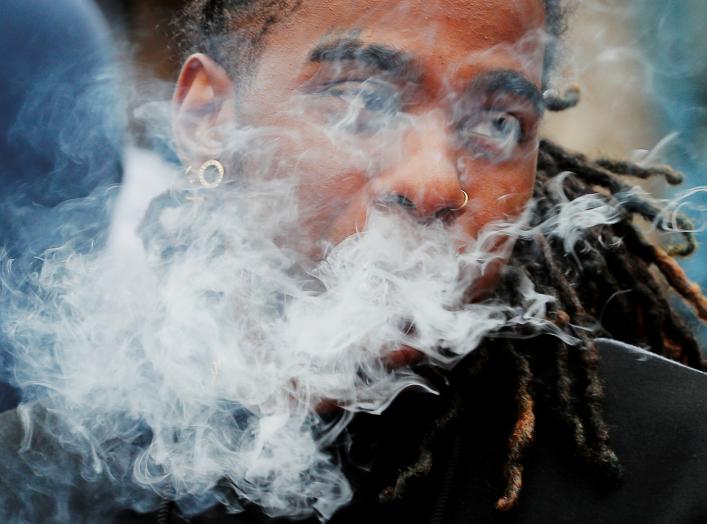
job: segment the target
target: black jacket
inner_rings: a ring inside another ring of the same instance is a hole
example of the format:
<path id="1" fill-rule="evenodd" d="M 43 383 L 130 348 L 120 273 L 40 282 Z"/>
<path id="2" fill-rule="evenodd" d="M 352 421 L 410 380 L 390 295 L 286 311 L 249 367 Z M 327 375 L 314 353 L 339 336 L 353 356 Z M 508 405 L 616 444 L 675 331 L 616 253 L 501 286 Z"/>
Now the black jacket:
<path id="1" fill-rule="evenodd" d="M 358 493 L 353 502 L 334 516 L 332 524 L 417 523 L 696 523 L 707 523 L 707 375 L 623 344 L 600 341 L 600 375 L 605 387 L 605 415 L 611 431 L 611 443 L 625 468 L 621 486 L 609 486 L 580 463 L 569 446 L 546 424 L 539 424 L 536 444 L 527 452 L 523 491 L 518 508 L 503 514 L 493 508 L 503 488 L 499 472 L 505 451 L 507 427 L 500 400 L 508 386 L 503 377 L 477 381 L 462 416 L 447 428 L 432 449 L 434 465 L 430 476 L 411 484 L 406 496 L 394 502 L 380 503 L 377 495 L 386 484 L 385 467 L 375 466 L 369 474 L 351 476 Z M 145 504 L 146 513 L 120 510 L 121 500 L 102 482 L 43 486 L 36 476 L 29 500 L 26 489 L 24 505 L 31 504 L 34 511 L 25 521 L 17 516 L 19 485 L 27 474 L 25 462 L 17 452 L 23 438 L 16 411 L 0 416 L 2 475 L 0 479 L 2 522 L 54 522 L 57 509 L 49 502 L 61 489 L 71 494 L 62 511 L 75 516 L 71 522 L 162 523 L 186 521 L 172 504 L 163 504 L 161 511 L 147 511 L 159 503 L 153 499 Z M 407 440 L 417 442 L 415 415 L 436 409 L 434 397 L 428 396 L 395 405 L 387 413 L 352 426 L 353 437 L 375 433 L 380 439 L 359 438 L 361 446 L 352 450 L 362 457 L 372 454 L 394 463 L 405 456 Z M 45 435 L 34 434 L 29 453 L 44 453 L 47 462 L 67 468 L 76 468 L 61 446 Z M 229 516 L 219 507 L 194 519 L 190 522 L 247 524 L 267 521 L 255 510 Z M 112 507 L 104 508 L 105 501 L 113 501 Z M 34 417 L 50 416 L 36 411 Z M 102 507 L 100 516 L 92 510 Z"/>

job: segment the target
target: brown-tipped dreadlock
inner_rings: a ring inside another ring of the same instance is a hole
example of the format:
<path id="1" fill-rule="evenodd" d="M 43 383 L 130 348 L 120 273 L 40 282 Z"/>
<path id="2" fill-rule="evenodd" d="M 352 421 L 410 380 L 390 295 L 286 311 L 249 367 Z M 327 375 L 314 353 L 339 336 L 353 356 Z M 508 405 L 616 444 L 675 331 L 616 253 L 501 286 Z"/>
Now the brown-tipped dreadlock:
<path id="1" fill-rule="evenodd" d="M 533 220 L 535 225 L 545 222 L 561 203 L 550 182 L 565 174 L 562 184 L 565 195 L 572 200 L 584 195 L 596 194 L 614 204 L 620 213 L 619 222 L 589 231 L 576 250 L 582 265 L 572 264 L 572 257 L 565 252 L 561 241 L 540 233 L 533 241 L 518 241 L 509 265 L 522 270 L 541 292 L 557 297 L 549 316 L 558 328 L 581 341 L 576 345 L 568 345 L 557 337 L 548 338 L 554 364 L 551 402 L 579 457 L 611 483 L 618 483 L 621 477 L 621 466 L 609 443 L 609 433 L 602 411 L 603 393 L 597 370 L 598 352 L 589 331 L 643 347 L 698 369 L 704 369 L 698 344 L 685 322 L 672 306 L 666 290 L 671 287 L 696 313 L 700 319 L 707 320 L 707 300 L 697 285 L 691 283 L 672 256 L 690 254 L 696 247 L 690 222 L 683 217 L 675 217 L 676 224 L 666 223 L 655 205 L 622 181 L 625 176 L 644 178 L 659 176 L 671 183 L 678 183 L 682 177 L 667 167 L 650 168 L 604 159 L 592 162 L 582 155 L 571 153 L 548 141 L 541 141 L 534 197 L 537 203 Z M 503 469 L 506 486 L 497 503 L 497 509 L 504 511 L 516 506 L 522 487 L 524 453 L 534 440 L 537 405 L 548 400 L 535 394 L 534 372 L 542 366 L 537 345 L 532 339 L 506 342 L 505 346 L 516 375 L 516 419 L 508 439 L 507 456 Z M 669 252 L 647 241 L 634 221 L 638 217 L 656 223 L 658 228 L 684 231 L 685 244 Z M 382 494 L 400 497 L 410 476 L 423 476 L 433 467 L 429 448 L 435 429 L 441 426 L 436 423 L 431 434 L 425 436 L 418 462 L 402 470 L 394 487 Z M 552 99 L 552 107 L 561 109 L 569 106 L 560 99 Z M 485 358 L 493 358 L 493 351 L 485 351 Z"/>
<path id="2" fill-rule="evenodd" d="M 522 486 L 523 465 L 521 461 L 524 451 L 533 440 L 535 428 L 535 421 L 534 400 L 531 390 L 532 375 L 527 357 L 516 351 L 509 342 L 506 349 L 513 358 L 518 378 L 518 387 L 516 395 L 517 417 L 509 441 L 508 460 L 505 468 L 506 488 L 505 493 L 497 502 L 496 507 L 502 511 L 512 508 L 517 502 Z"/>

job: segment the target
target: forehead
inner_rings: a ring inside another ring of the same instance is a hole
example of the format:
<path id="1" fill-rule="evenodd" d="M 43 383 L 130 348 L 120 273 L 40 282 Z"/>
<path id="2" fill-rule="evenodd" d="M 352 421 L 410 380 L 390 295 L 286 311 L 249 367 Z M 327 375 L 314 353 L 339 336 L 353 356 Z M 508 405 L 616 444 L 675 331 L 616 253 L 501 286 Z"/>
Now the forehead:
<path id="1" fill-rule="evenodd" d="M 258 74 L 261 87 L 277 82 L 280 86 L 287 85 L 289 78 L 295 88 L 299 72 L 305 66 L 313 48 L 329 41 L 353 37 L 364 42 L 380 44 L 402 51 L 409 55 L 431 76 L 440 77 L 471 70 L 502 68 L 519 70 L 539 85 L 542 69 L 542 32 L 545 20 L 542 0 L 304 0 L 301 5 L 287 20 L 273 28 L 266 41 L 258 68 Z"/>

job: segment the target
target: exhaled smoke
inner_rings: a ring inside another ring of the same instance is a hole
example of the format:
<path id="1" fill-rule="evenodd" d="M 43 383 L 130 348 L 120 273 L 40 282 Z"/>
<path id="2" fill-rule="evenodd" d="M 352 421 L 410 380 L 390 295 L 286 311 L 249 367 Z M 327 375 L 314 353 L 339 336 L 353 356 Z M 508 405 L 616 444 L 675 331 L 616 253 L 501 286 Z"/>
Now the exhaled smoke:
<path id="1" fill-rule="evenodd" d="M 325 108 L 308 118 L 308 99 L 287 109 L 298 125 L 312 128 L 306 137 L 282 130 L 235 128 L 221 131 L 230 138 L 240 172 L 214 191 L 169 191 L 154 201 L 141 227 L 142 247 L 119 250 L 115 244 L 91 254 L 71 243 L 45 252 L 40 272 L 17 284 L 6 260 L 2 265 L 2 329 L 13 347 L 13 382 L 23 388 L 26 399 L 19 411 L 24 428 L 23 438 L 3 438 L 0 518 L 1 522 L 103 522 L 114 509 L 156 510 L 161 497 L 176 500 L 186 514 L 196 514 L 220 502 L 239 512 L 244 502 L 254 502 L 271 516 L 318 517 L 324 521 L 353 497 L 333 444 L 345 436 L 346 426 L 356 412 L 380 413 L 407 387 L 435 393 L 413 367 L 394 364 L 401 348 L 415 348 L 422 364 L 448 369 L 475 350 L 485 337 L 549 332 L 574 342 L 545 319 L 550 297 L 537 292 L 529 280 L 520 278 L 514 303 L 495 298 L 468 303 L 469 290 L 509 253 L 513 238 L 533 238 L 537 229 L 557 238 L 577 262 L 576 245 L 588 228 L 617 222 L 621 203 L 590 194 L 570 201 L 562 194 L 562 176 L 553 181 L 559 204 L 545 223 L 528 227 L 533 202 L 517 221 L 489 224 L 472 239 L 443 222 L 420 223 L 393 209 L 370 209 L 364 228 L 335 245 L 320 246 L 317 257 L 303 249 L 297 225 L 309 216 L 297 206 L 298 183 L 309 178 L 302 165 L 329 165 L 330 158 L 317 152 L 317 143 L 329 144 L 361 173 L 398 163 L 404 133 L 421 125 L 422 119 L 396 110 L 394 98 L 375 81 L 356 92 L 315 99 Z M 148 133 L 165 139 L 169 105 L 126 93 Z M 618 80 L 634 97 L 646 82 L 630 82 L 616 53 L 576 60 L 584 68 L 617 63 L 622 74 L 599 76 Z M 103 154 L 92 139 L 61 145 L 67 158 Z M 300 143 L 296 161 L 278 164 L 272 149 Z M 139 167 L 156 180 L 164 167 L 138 158 Z M 61 228 L 86 228 L 85 218 L 72 215 Z M 513 133 L 499 148 L 501 159 L 513 143 Z M 508 51 L 523 62 L 522 42 Z M 612 110 L 624 100 L 610 88 Z M 468 55 L 469 64 L 490 53 L 486 50 Z M 351 131 L 366 131 L 365 149 Z M 688 203 L 678 199 L 669 211 L 680 212 Z M 95 96 L 86 106 L 111 106 Z M 81 180 L 83 175 L 67 169 L 68 180 Z M 91 201 L 78 199 L 66 205 L 82 207 Z M 461 103 L 453 109 L 464 116 L 468 109 Z M 677 218 L 666 215 L 659 219 L 678 225 Z M 89 171 L 99 174 L 100 157 Z M 65 132 L 63 140 L 85 135 Z M 78 111 L 75 124 L 86 127 Z M 365 110 L 381 101 L 377 112 Z"/>
<path id="2" fill-rule="evenodd" d="M 327 447 L 339 437 L 353 412 L 380 412 L 406 387 L 430 388 L 411 368 L 390 366 L 390 356 L 403 347 L 416 348 L 430 365 L 448 368 L 475 349 L 484 337 L 521 323 L 540 331 L 551 329 L 544 319 L 548 297 L 534 291 L 531 283 L 523 280 L 519 304 L 509 304 L 494 300 L 464 304 L 464 294 L 497 258 L 507 256 L 502 240 L 532 234 L 521 217 L 516 223 L 490 224 L 472 241 L 442 223 L 421 224 L 393 211 L 371 209 L 365 229 L 328 249 L 320 263 L 312 263 L 278 239 L 278 231 L 295 216 L 291 184 L 278 179 L 235 186 L 206 194 L 191 192 L 167 194 L 155 201 L 142 228 L 146 249 L 140 253 L 109 250 L 92 254 L 76 254 L 69 245 L 47 253 L 41 272 L 36 278 L 36 293 L 5 305 L 4 326 L 15 347 L 17 384 L 38 396 L 51 413 L 42 427 L 79 458 L 73 470 L 47 456 L 34 455 L 30 438 L 24 458 L 47 479 L 71 477 L 107 484 L 114 504 L 122 492 L 139 509 L 150 508 L 150 496 L 136 497 L 136 488 L 179 500 L 188 511 L 200 511 L 223 498 L 222 481 L 234 487 L 240 499 L 258 503 L 268 514 L 301 517 L 315 513 L 325 520 L 352 497 L 349 484 Z M 614 221 L 614 210 L 569 203 L 559 209 L 552 223 L 543 224 L 572 244 L 583 227 Z M 63 519 L 74 522 L 67 494 L 58 489 L 56 507 L 69 511 Z M 331 422 L 331 405 L 341 407 L 337 420 Z M 268 223 L 262 223 L 263 199 L 267 203 Z M 31 434 L 34 422 L 28 417 L 26 430 Z"/>
<path id="3" fill-rule="evenodd" d="M 329 163 L 309 141 L 327 142 L 359 172 L 373 172 L 382 165 L 399 162 L 401 138 L 424 119 L 402 113 L 372 117 L 359 99 L 326 97 L 327 117 L 306 120 L 306 111 L 298 105 L 291 115 L 298 125 L 316 128 L 305 138 L 293 132 L 252 129 L 219 130 L 230 139 L 240 172 L 214 191 L 171 191 L 154 200 L 140 229 L 145 249 L 107 249 L 87 254 L 68 244 L 45 252 L 41 270 L 20 293 L 4 275 L 2 328 L 13 346 L 14 382 L 24 389 L 27 400 L 22 409 L 25 440 L 10 443 L 5 472 L 16 490 L 0 492 L 0 521 L 102 522 L 110 509 L 130 507 L 140 511 L 155 510 L 160 497 L 176 500 L 187 514 L 198 513 L 221 501 L 237 512 L 245 500 L 257 504 L 269 515 L 299 518 L 314 514 L 325 520 L 352 498 L 351 488 L 331 445 L 342 437 L 354 412 L 381 413 L 402 390 L 412 387 L 434 392 L 413 367 L 394 364 L 402 348 L 413 348 L 423 364 L 449 369 L 475 349 L 483 339 L 523 325 L 523 334 L 551 332 L 573 342 L 544 318 L 551 298 L 535 291 L 530 280 L 519 278 L 518 299 L 511 304 L 496 298 L 468 303 L 469 292 L 509 255 L 513 239 L 534 237 L 537 227 L 561 239 L 570 253 L 587 228 L 616 221 L 616 209 L 595 195 L 560 204 L 550 220 L 531 229 L 527 224 L 533 203 L 516 221 L 489 224 L 470 239 L 459 228 L 437 221 L 421 224 L 401 210 L 370 208 L 363 228 L 335 245 L 317 245 L 317 256 L 302 247 L 311 243 L 297 226 L 310 218 L 298 205 L 301 182 L 312 178 L 303 166 Z M 163 105 L 142 106 L 150 128 L 165 127 Z M 277 162 L 272 149 L 304 144 L 293 162 Z M 367 129 L 367 150 L 347 130 Z M 332 180 L 316 180 L 324 187 Z"/>

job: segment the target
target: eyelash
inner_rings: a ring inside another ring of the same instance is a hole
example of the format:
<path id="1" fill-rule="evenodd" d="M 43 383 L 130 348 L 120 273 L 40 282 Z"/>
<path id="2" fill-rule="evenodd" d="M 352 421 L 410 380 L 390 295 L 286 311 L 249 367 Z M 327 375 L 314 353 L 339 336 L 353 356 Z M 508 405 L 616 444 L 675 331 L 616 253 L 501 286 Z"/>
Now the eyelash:
<path id="1" fill-rule="evenodd" d="M 527 141 L 527 134 L 521 118 L 510 112 L 496 109 L 483 109 L 472 116 L 465 118 L 456 125 L 457 134 L 459 138 L 461 146 L 483 156 L 498 161 L 506 160 L 512 156 L 515 148 Z M 494 136 L 495 131 L 499 133 Z"/>

